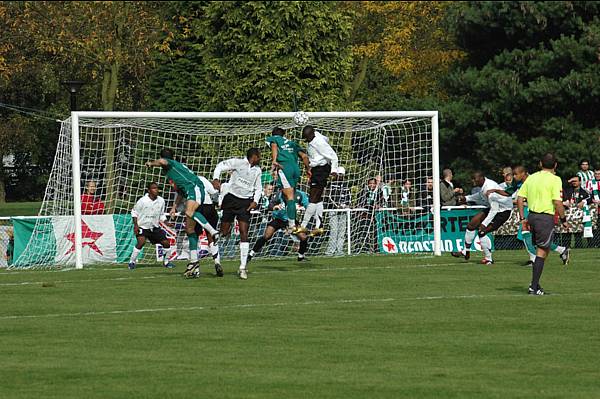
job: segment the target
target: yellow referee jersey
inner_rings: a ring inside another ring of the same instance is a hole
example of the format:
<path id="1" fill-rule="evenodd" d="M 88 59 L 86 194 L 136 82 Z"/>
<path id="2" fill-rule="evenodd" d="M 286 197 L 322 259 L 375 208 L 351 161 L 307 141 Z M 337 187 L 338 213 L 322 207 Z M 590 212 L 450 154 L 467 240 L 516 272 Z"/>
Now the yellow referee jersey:
<path id="1" fill-rule="evenodd" d="M 559 177 L 548 171 L 542 170 L 531 175 L 527 178 L 521 187 L 518 192 L 518 196 L 527 199 L 529 211 L 537 213 L 544 213 L 554 215 L 555 211 L 553 201 L 558 200 L 562 201 L 562 182 Z"/>

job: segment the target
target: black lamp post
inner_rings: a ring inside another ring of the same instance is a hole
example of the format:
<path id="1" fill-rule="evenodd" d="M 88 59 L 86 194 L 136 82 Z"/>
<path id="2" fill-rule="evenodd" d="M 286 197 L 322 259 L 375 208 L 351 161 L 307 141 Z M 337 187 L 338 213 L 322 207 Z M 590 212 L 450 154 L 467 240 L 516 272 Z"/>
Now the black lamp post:
<path id="1" fill-rule="evenodd" d="M 70 93 L 70 110 L 72 111 L 77 111 L 76 95 L 78 91 L 85 83 L 85 82 L 77 80 L 69 80 L 67 81 L 63 81 L 62 83 L 66 86 Z"/>

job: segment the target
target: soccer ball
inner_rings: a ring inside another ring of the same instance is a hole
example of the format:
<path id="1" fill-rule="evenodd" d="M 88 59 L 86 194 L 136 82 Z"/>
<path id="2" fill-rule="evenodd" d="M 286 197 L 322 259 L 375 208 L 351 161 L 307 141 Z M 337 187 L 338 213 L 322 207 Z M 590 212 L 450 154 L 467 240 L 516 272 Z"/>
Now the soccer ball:
<path id="1" fill-rule="evenodd" d="M 309 120 L 309 118 L 307 114 L 303 111 L 299 111 L 294 114 L 293 119 L 295 124 L 299 126 L 303 126 L 307 124 Z"/>

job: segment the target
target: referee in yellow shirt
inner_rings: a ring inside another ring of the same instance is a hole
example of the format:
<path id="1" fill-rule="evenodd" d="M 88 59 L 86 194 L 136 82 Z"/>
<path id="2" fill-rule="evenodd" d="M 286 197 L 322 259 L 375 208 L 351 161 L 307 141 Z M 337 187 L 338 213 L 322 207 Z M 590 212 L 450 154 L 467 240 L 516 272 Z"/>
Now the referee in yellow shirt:
<path id="1" fill-rule="evenodd" d="M 545 153 L 540 162 L 542 170 L 529 176 L 518 191 L 517 205 L 521 222 L 524 230 L 530 230 L 533 242 L 537 247 L 536 254 L 532 270 L 532 280 L 528 290 L 529 295 L 544 295 L 544 291 L 539 283 L 543 268 L 545 259 L 550 251 L 555 225 L 554 216 L 557 211 L 562 225 L 567 227 L 565 212 L 562 201 L 562 181 L 555 173 L 557 162 L 555 156 L 551 153 Z M 524 219 L 524 205 L 526 199 L 529 209 L 528 219 Z"/>

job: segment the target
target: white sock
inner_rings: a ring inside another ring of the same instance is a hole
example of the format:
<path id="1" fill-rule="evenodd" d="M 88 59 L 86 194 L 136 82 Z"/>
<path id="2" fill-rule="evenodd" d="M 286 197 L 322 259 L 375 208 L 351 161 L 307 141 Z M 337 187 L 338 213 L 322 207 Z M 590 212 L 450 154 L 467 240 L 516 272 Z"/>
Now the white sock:
<path id="1" fill-rule="evenodd" d="M 215 264 L 220 264 L 220 259 L 219 246 L 214 244 L 215 243 L 210 243 L 209 246 L 209 251 L 214 260 Z"/>
<path id="2" fill-rule="evenodd" d="M 467 251 L 470 251 L 470 248 L 477 234 L 476 230 L 467 230 L 465 233 L 465 240 L 464 238 L 465 243 L 465 247 Z"/>
<path id="3" fill-rule="evenodd" d="M 288 227 L 290 228 L 294 228 L 295 226 L 295 220 L 289 219 L 288 220 Z"/>
<path id="4" fill-rule="evenodd" d="M 171 256 L 175 247 L 172 246 L 167 249 L 163 248 L 164 253 L 163 258 L 163 264 L 165 265 L 169 263 Z"/>
<path id="5" fill-rule="evenodd" d="M 142 249 L 137 249 L 135 246 L 134 248 L 131 255 L 130 260 L 130 264 L 131 262 L 135 263 L 139 254 L 141 250 Z"/>
<path id="6" fill-rule="evenodd" d="M 198 260 L 198 250 L 190 250 L 190 261 L 193 262 L 197 262 Z"/>
<path id="7" fill-rule="evenodd" d="M 531 262 L 535 261 L 536 255 L 534 254 L 532 254 L 528 252 L 529 256 Z"/>
<path id="8" fill-rule="evenodd" d="M 324 208 L 323 201 L 320 202 L 316 204 L 316 205 L 315 224 L 315 228 L 317 229 L 321 227 L 323 218 Z"/>
<path id="9" fill-rule="evenodd" d="M 204 228 L 209 235 L 213 236 L 213 235 L 218 231 L 214 229 L 210 223 L 206 222 L 207 223 L 202 222 L 198 219 L 194 218 L 194 220 Z"/>
<path id="10" fill-rule="evenodd" d="M 301 225 L 306 228 L 310 220 L 317 211 L 317 206 L 318 204 L 313 203 L 309 203 L 305 211 Z"/>
<path id="11" fill-rule="evenodd" d="M 560 254 L 562 254 L 566 249 L 566 247 L 557 245 L 557 246 L 554 250 Z"/>
<path id="12" fill-rule="evenodd" d="M 481 245 L 485 258 L 491 261 L 492 259 L 491 245 L 491 241 L 489 237 L 487 235 L 485 236 L 480 238 Z"/>
<path id="13" fill-rule="evenodd" d="M 240 242 L 240 269 L 246 269 L 247 257 L 249 250 L 249 242 Z"/>

